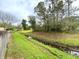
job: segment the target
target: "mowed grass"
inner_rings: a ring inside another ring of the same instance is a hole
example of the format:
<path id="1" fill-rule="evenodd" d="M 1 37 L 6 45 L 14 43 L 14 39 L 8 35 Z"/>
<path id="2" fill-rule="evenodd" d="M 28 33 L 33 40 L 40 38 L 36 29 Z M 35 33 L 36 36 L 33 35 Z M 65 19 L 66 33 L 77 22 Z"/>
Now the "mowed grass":
<path id="1" fill-rule="evenodd" d="M 49 46 L 43 44 L 35 40 L 31 40 L 33 39 L 29 40 L 28 38 L 21 34 L 17 32 L 16 32 L 12 34 L 12 40 L 9 42 L 7 51 L 5 59 L 79 59 L 79 57 L 73 56 L 64 52 L 61 51 L 55 48 L 53 48 Z"/>
<path id="2" fill-rule="evenodd" d="M 34 37 L 41 39 L 47 42 L 52 42 L 50 43 L 56 42 L 68 45 L 73 46 L 79 46 L 79 34 L 75 34 L 63 33 L 50 33 L 38 32 L 34 32 L 29 35 L 32 35 Z"/>
<path id="3" fill-rule="evenodd" d="M 23 35 L 20 34 L 16 32 L 17 33 L 13 33 L 13 38 L 9 44 L 9 46 L 7 52 L 7 56 L 6 54 L 7 57 L 5 58 L 10 59 L 56 59 L 58 58 L 47 51 L 45 50 L 42 50 L 44 49 L 40 47 L 41 49 L 40 48 L 39 50 L 39 46 L 35 45 L 31 42 L 27 39 L 29 38 L 27 38 Z"/>
<path id="4" fill-rule="evenodd" d="M 28 34 L 34 31 L 31 29 L 29 30 L 25 30 L 17 31 L 23 34 L 27 34 L 26 33 Z"/>

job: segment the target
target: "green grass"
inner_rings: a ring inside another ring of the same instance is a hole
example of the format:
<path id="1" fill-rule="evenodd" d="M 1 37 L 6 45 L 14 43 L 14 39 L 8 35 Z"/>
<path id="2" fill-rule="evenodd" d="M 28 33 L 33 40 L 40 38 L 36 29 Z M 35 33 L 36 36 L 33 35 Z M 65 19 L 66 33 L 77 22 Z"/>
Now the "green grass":
<path id="1" fill-rule="evenodd" d="M 13 38 L 12 43 L 9 44 L 11 45 L 8 49 L 8 54 L 7 52 L 8 57 L 6 58 L 10 57 L 8 58 L 18 59 L 22 58 L 27 59 L 53 59 L 51 58 L 56 59 L 58 58 L 45 50 L 41 49 L 39 49 L 39 46 L 35 45 L 31 42 L 29 40 L 28 41 L 26 37 L 18 33 L 13 33 Z"/>
<path id="2" fill-rule="evenodd" d="M 30 33 L 34 30 L 31 29 L 29 30 L 22 30 L 18 32 L 25 34 L 28 33 Z"/>
<path id="3" fill-rule="evenodd" d="M 79 38 L 75 39 L 77 38 L 63 38 L 65 39 L 55 40 L 60 43 L 61 43 L 72 46 L 79 46 Z"/>
<path id="4" fill-rule="evenodd" d="M 43 47 L 47 49 L 53 53 L 57 58 L 62 59 L 79 59 L 79 57 L 73 56 L 69 54 L 59 50 L 59 49 L 46 45 L 43 44 L 36 41 L 37 40 L 32 40 L 32 42 L 37 43 L 35 44 Z"/>
<path id="5" fill-rule="evenodd" d="M 9 42 L 7 51 L 6 55 L 6 59 L 79 59 L 79 57 L 73 56 L 64 52 L 61 51 L 55 48 L 53 48 L 49 46 L 43 44 L 35 40 L 28 40 L 28 38 L 21 34 L 17 32 L 16 32 L 12 34 L 13 36 L 12 35 L 12 40 Z"/>
<path id="6" fill-rule="evenodd" d="M 37 33 L 33 33 L 29 34 L 32 35 L 32 36 L 43 40 L 50 43 L 51 42 L 56 42 L 68 45 L 73 46 L 79 46 L 79 34 L 74 34 L 62 33 L 41 33 L 40 35 L 40 32 L 35 32 Z"/>

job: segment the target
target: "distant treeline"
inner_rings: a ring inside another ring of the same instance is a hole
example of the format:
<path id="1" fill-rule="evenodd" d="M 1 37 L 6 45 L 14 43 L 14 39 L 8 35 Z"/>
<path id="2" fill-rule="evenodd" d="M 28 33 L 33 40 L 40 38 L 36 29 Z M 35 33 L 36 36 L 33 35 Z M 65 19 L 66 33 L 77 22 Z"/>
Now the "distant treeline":
<path id="1" fill-rule="evenodd" d="M 49 32 L 53 31 L 60 32 L 68 32 L 77 30 L 79 27 L 79 18 L 78 18 L 74 15 L 77 10 L 78 12 L 78 8 L 74 7 L 73 9 L 72 6 L 73 8 L 72 3 L 75 1 L 69 0 L 46 0 L 43 2 L 39 2 L 37 6 L 34 8 L 34 13 L 35 11 L 36 16 L 29 16 L 29 20 L 30 18 L 29 23 L 31 24 L 31 28 L 35 31 L 42 31 Z"/>

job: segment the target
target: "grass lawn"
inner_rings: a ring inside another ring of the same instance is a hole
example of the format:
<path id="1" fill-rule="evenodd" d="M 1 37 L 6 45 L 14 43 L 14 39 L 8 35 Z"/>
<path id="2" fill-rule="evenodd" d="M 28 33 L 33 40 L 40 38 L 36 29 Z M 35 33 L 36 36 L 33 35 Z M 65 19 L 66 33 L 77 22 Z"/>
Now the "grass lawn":
<path id="1" fill-rule="evenodd" d="M 31 40 L 33 39 L 29 40 L 28 38 L 21 34 L 17 32 L 15 32 L 11 35 L 13 35 L 12 38 L 13 39 L 9 42 L 7 52 L 5 58 L 6 59 L 79 59 L 79 57 L 73 56 L 64 52 L 61 51 L 55 48 L 53 48 L 49 46 L 43 44 L 35 40 Z"/>
<path id="2" fill-rule="evenodd" d="M 74 34 L 62 33 L 50 33 L 38 32 L 34 32 L 29 35 L 32 35 L 34 37 L 42 39 L 45 41 L 50 42 L 56 42 L 61 43 L 72 46 L 79 46 L 79 34 Z"/>
<path id="3" fill-rule="evenodd" d="M 25 30 L 17 31 L 23 34 L 25 34 L 28 33 L 26 34 L 33 32 L 33 30 L 31 29 L 29 30 Z"/>

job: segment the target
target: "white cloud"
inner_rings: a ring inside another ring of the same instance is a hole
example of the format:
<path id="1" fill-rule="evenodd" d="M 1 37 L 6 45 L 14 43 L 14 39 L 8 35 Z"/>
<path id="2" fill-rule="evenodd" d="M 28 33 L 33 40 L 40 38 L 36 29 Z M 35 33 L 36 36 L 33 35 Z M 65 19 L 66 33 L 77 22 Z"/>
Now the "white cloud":
<path id="1" fill-rule="evenodd" d="M 79 7 L 79 0 L 75 0 L 77 1 L 74 1 L 73 6 L 75 6 Z"/>
<path id="2" fill-rule="evenodd" d="M 11 13 L 19 17 L 24 18 L 35 13 L 32 12 L 34 12 L 33 8 L 39 3 L 37 2 L 43 1 L 45 0 L 0 0 L 0 10 Z"/>
<path id="3" fill-rule="evenodd" d="M 23 18 L 27 18 L 27 16 L 35 14 L 34 13 L 34 9 L 33 11 L 34 7 L 39 3 L 37 2 L 43 1 L 45 0 L 0 0 L 0 10 L 7 12 L 8 12 L 15 15 L 16 16 Z M 78 0 L 72 4 L 74 5 L 72 6 L 76 6 L 79 7 L 79 0 Z"/>

